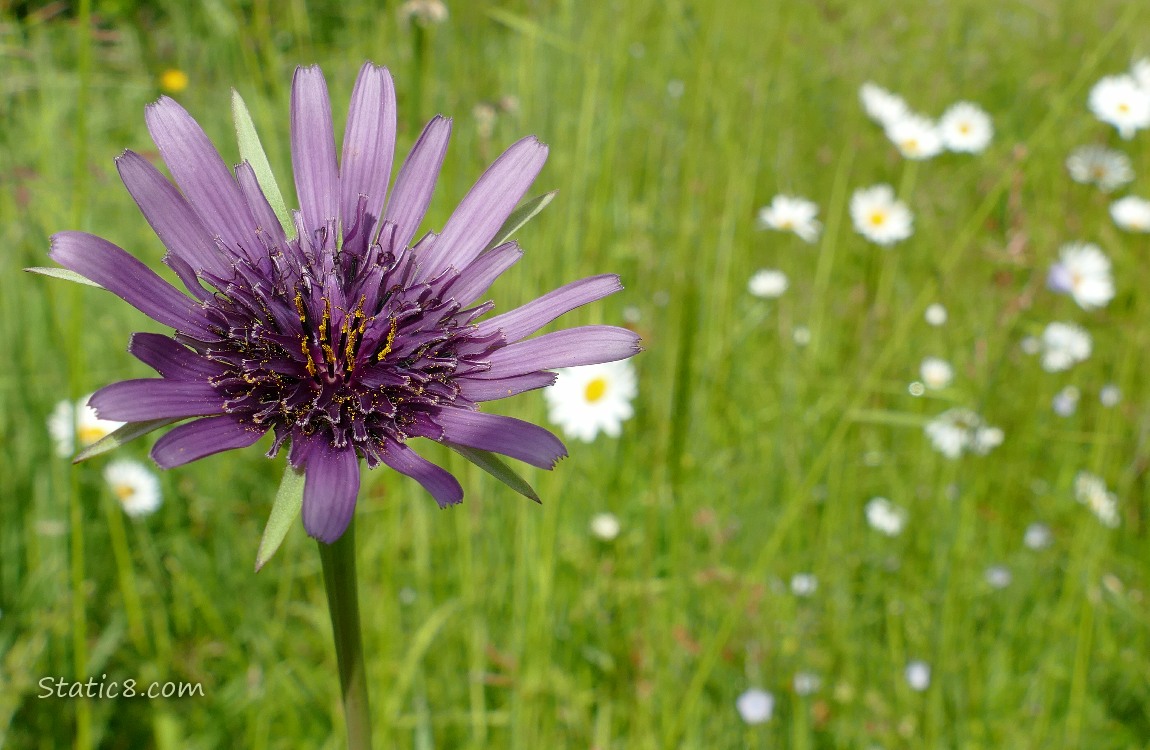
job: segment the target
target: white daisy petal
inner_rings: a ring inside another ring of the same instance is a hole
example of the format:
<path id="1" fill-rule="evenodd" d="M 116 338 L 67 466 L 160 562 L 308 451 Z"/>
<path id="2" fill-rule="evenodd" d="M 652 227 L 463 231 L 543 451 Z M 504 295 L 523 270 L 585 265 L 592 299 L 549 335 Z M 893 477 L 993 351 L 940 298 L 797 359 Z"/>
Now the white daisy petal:
<path id="1" fill-rule="evenodd" d="M 140 462 L 129 460 L 119 460 L 108 464 L 104 471 L 104 477 L 119 500 L 125 513 L 131 516 L 141 516 L 148 515 L 156 511 L 163 502 L 157 475 Z"/>

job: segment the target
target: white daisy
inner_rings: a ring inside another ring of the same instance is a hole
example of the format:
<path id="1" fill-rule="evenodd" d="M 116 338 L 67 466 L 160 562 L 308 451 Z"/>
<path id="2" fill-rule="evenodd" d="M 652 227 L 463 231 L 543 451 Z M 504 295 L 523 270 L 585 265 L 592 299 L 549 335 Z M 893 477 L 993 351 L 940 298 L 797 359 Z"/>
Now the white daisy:
<path id="1" fill-rule="evenodd" d="M 809 243 L 816 241 L 821 231 L 821 224 L 816 218 L 819 206 L 805 198 L 782 195 L 776 195 L 770 205 L 759 209 L 757 223 L 759 228 L 793 232 L 800 238 Z"/>
<path id="2" fill-rule="evenodd" d="M 1110 528 L 1116 528 L 1120 522 L 1117 506 L 1117 496 L 1113 493 L 1108 491 L 1104 479 L 1085 471 L 1081 471 L 1076 475 L 1074 488 L 1077 500 L 1088 507 L 1104 525 Z"/>
<path id="3" fill-rule="evenodd" d="M 757 688 L 753 688 L 744 692 L 737 698 L 736 705 L 737 710 L 744 722 L 750 725 L 762 724 L 770 720 L 773 714 L 775 698 L 771 693 Z"/>
<path id="4" fill-rule="evenodd" d="M 1137 130 L 1150 127 L 1150 90 L 1144 89 L 1132 75 L 1117 75 L 1102 78 L 1091 90 L 1089 96 L 1089 108 L 1100 121 L 1113 125 L 1124 139 L 1131 139 Z"/>
<path id="5" fill-rule="evenodd" d="M 804 597 L 810 596 L 816 592 L 818 587 L 818 581 L 816 576 L 812 573 L 798 573 L 792 576 L 790 584 L 791 590 L 795 596 Z"/>
<path id="6" fill-rule="evenodd" d="M 448 18 L 448 10 L 442 0 L 408 0 L 400 6 L 398 11 L 401 22 L 406 23 L 413 21 L 424 27 L 444 23 Z"/>
<path id="7" fill-rule="evenodd" d="M 101 419 L 97 417 L 94 409 L 88 405 L 90 394 L 74 402 L 62 401 L 57 404 L 47 421 L 49 433 L 56 447 L 58 455 L 66 458 L 75 452 L 77 440 L 81 448 L 89 446 L 124 425 L 123 422 Z"/>
<path id="8" fill-rule="evenodd" d="M 1074 386 L 1066 386 L 1055 395 L 1052 402 L 1052 409 L 1059 416 L 1066 418 L 1072 416 L 1076 411 L 1080 397 L 1080 392 L 1078 388 Z"/>
<path id="9" fill-rule="evenodd" d="M 1150 201 L 1136 196 L 1126 196 L 1112 203 L 1110 207 L 1110 213 L 1116 225 L 1123 230 L 1131 232 L 1150 232 Z"/>
<path id="10" fill-rule="evenodd" d="M 885 127 L 889 123 L 908 114 L 910 110 L 905 101 L 900 97 L 871 82 L 866 82 L 860 88 L 859 95 L 865 111 L 872 120 Z"/>
<path id="11" fill-rule="evenodd" d="M 1088 332 L 1073 323 L 1052 322 L 1044 329 L 1040 342 L 1043 369 L 1049 372 L 1063 371 L 1089 358 L 1092 348 L 1092 341 Z"/>
<path id="12" fill-rule="evenodd" d="M 1024 533 L 1024 542 L 1025 546 L 1032 550 L 1039 550 L 1049 547 L 1053 540 L 1053 535 L 1049 527 L 1042 523 L 1035 522 L 1028 525 Z"/>
<path id="13" fill-rule="evenodd" d="M 748 290 L 754 296 L 767 299 L 779 298 L 788 288 L 788 278 L 782 271 L 775 269 L 761 269 L 752 275 L 748 283 Z"/>
<path id="14" fill-rule="evenodd" d="M 1078 183 L 1095 185 L 1105 192 L 1109 192 L 1130 182 L 1135 178 L 1131 161 L 1125 153 L 1098 145 L 1091 144 L 1076 148 L 1067 157 L 1066 166 L 1071 178 Z"/>
<path id="15" fill-rule="evenodd" d="M 867 239 L 880 245 L 889 246 L 906 239 L 913 233 L 913 216 L 906 204 L 896 199 L 893 188 L 885 183 L 876 186 L 856 190 L 852 196 L 850 204 L 850 212 L 856 231 Z"/>
<path id="16" fill-rule="evenodd" d="M 887 136 L 905 158 L 916 160 L 927 160 L 937 155 L 943 151 L 943 141 L 938 129 L 931 120 L 918 114 L 910 113 L 887 123 L 885 130 Z"/>
<path id="17" fill-rule="evenodd" d="M 1103 386 L 1099 393 L 1099 399 L 1101 404 L 1105 407 L 1112 408 L 1118 404 L 1121 400 L 1121 389 L 1116 385 L 1111 383 Z"/>
<path id="18" fill-rule="evenodd" d="M 1088 310 L 1103 307 L 1108 304 L 1115 294 L 1110 261 L 1098 246 L 1092 243 L 1076 242 L 1063 245 L 1060 251 L 1060 261 L 1050 267 L 1047 280 L 1048 287 L 1055 292 L 1069 294 L 1081 308 Z"/>
<path id="19" fill-rule="evenodd" d="M 944 325 L 947 321 L 948 315 L 946 308 L 942 305 L 938 303 L 933 303 L 927 307 L 924 313 L 924 317 L 927 323 L 936 327 Z"/>
<path id="20" fill-rule="evenodd" d="M 792 331 L 792 338 L 795 344 L 800 347 L 805 347 L 811 342 L 811 332 L 808 326 L 796 325 Z"/>
<path id="21" fill-rule="evenodd" d="M 940 118 L 938 127 L 943 143 L 948 150 L 956 152 L 975 153 L 983 151 L 989 144 L 993 136 L 993 127 L 990 116 L 976 104 L 964 101 L 952 105 Z"/>
<path id="22" fill-rule="evenodd" d="M 589 525 L 592 533 L 597 539 L 607 542 L 612 541 L 617 537 L 621 529 L 621 525 L 618 519 L 614 514 L 607 512 L 595 514 L 591 519 Z"/>
<path id="23" fill-rule="evenodd" d="M 909 686 L 914 690 L 918 692 L 924 691 L 929 687 L 931 679 L 931 669 L 929 665 L 922 661 L 918 660 L 912 660 L 907 665 L 905 671 L 905 678 Z"/>
<path id="24" fill-rule="evenodd" d="M 926 387 L 936 390 L 948 387 L 953 379 L 953 367 L 943 359 L 934 357 L 923 358 L 920 368 L 922 380 Z"/>
<path id="25" fill-rule="evenodd" d="M 104 477 L 119 500 L 125 513 L 134 517 L 148 515 L 157 510 L 161 504 L 162 498 L 158 477 L 142 463 L 130 460 L 118 460 L 108 464 L 104 471 Z"/>
<path id="26" fill-rule="evenodd" d="M 620 436 L 622 423 L 633 415 L 631 402 L 637 394 L 637 382 L 634 368 L 628 360 L 601 364 L 559 369 L 555 384 L 543 391 L 548 404 L 550 420 L 559 425 L 568 436 L 590 443 L 601 431 L 612 437 Z"/>
<path id="27" fill-rule="evenodd" d="M 992 565 L 985 570 L 984 576 L 986 581 L 991 588 L 1000 590 L 1009 586 L 1012 581 L 1012 575 L 1009 569 L 1003 565 Z"/>
<path id="28" fill-rule="evenodd" d="M 907 520 L 907 512 L 900 507 L 895 505 L 885 498 L 881 497 L 875 497 L 868 502 L 865 507 L 865 513 L 868 524 L 878 531 L 888 536 L 896 536 L 902 532 Z"/>
<path id="29" fill-rule="evenodd" d="M 924 430 L 934 449 L 948 458 L 955 459 L 968 451 L 980 455 L 984 455 L 1001 444 L 1005 436 L 1001 429 L 987 425 L 977 413 L 965 408 L 954 408 L 944 412 L 926 424 Z"/>

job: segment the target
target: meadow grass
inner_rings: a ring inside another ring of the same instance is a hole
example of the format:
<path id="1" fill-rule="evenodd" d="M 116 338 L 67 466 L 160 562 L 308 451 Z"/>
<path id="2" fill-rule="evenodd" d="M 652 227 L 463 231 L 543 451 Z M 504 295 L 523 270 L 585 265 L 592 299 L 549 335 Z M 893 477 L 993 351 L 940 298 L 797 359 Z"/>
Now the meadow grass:
<path id="1" fill-rule="evenodd" d="M 427 451 L 462 478 L 465 505 L 441 512 L 415 483 L 384 470 L 367 474 L 357 510 L 361 598 L 377 746 L 425 748 L 1141 748 L 1150 743 L 1150 628 L 1147 466 L 1147 238 L 1115 229 L 1105 195 L 1066 176 L 1064 156 L 1083 142 L 1109 143 L 1129 153 L 1138 176 L 1130 190 L 1150 195 L 1150 135 L 1123 142 L 1085 110 L 1088 87 L 1147 51 L 1150 6 L 1127 2 L 799 2 L 453 3 L 449 22 L 417 33 L 370 3 L 118 1 L 61 13 L 0 10 L 0 235 L 4 242 L 0 477 L 0 743 L 7 747 L 336 748 L 344 743 L 336 667 L 316 545 L 297 527 L 261 573 L 251 568 L 282 465 L 250 449 L 163 473 L 164 507 L 145 519 L 126 518 L 100 476 L 107 457 L 74 468 L 56 455 L 43 425 L 56 402 L 147 371 L 124 351 L 130 331 L 160 329 L 105 292 L 21 273 L 47 262 L 48 236 L 67 227 L 96 232 L 157 267 L 164 250 L 117 179 L 112 159 L 123 149 L 151 150 L 142 115 L 167 67 L 185 71 L 191 85 L 177 96 L 233 161 L 229 86 L 245 96 L 282 186 L 289 189 L 288 92 L 295 64 L 322 63 L 340 124 L 356 71 L 365 58 L 390 67 L 397 81 L 401 155 L 437 111 L 456 117 L 452 146 L 425 226 L 438 227 L 483 168 L 513 139 L 534 132 L 552 148 L 535 192 L 559 188 L 557 201 L 518 234 L 528 255 L 492 291 L 503 310 L 577 277 L 618 271 L 627 289 L 571 321 L 619 323 L 627 307 L 644 339 L 636 413 L 619 438 L 576 444 L 554 473 L 525 471 L 545 501 L 536 507 L 445 451 Z M 874 79 L 933 116 L 963 97 L 992 114 L 997 132 L 988 152 L 906 163 L 860 109 L 857 88 Z M 1099 242 L 1115 263 L 1118 296 L 1104 310 L 1086 313 L 1042 284 L 1059 245 L 1074 238 Z M 854 234 L 845 207 L 855 187 L 892 183 L 915 212 L 915 236 L 888 251 Z M 86 678 L 200 682 L 204 696 L 169 700 L 38 699 L 40 677 Z M 950 460 L 932 451 L 921 426 L 950 406 L 973 407 L 1006 435 L 991 454 Z M 1053 320 L 1076 320 L 1094 335 L 1093 356 L 1067 373 L 1047 374 L 1018 344 Z M 815 199 L 826 227 L 818 244 L 755 229 L 755 210 L 781 191 Z M 1118 495 L 1121 526 L 1107 530 L 1072 495 L 1077 471 L 1098 473 Z M 904 533 L 891 539 L 867 526 L 863 506 L 880 495 L 910 511 Z M 906 389 L 929 354 L 955 365 L 954 385 L 915 399 Z M 744 725 L 734 702 L 750 686 L 774 693 L 775 715 L 765 725 Z M 778 301 L 750 297 L 746 280 L 761 266 L 785 270 L 791 287 Z M 593 538 L 587 523 L 600 510 L 617 514 L 623 531 L 612 543 Z M 543 398 L 534 392 L 498 408 L 545 424 Z M 1050 399 L 1067 383 L 1083 392 L 1073 417 L 1055 416 Z M 932 666 L 929 689 L 912 691 L 902 673 L 914 658 Z M 485 136 L 472 109 L 515 96 Z M 1054 544 L 1036 552 L 1021 542 L 1031 522 L 1050 526 Z M 799 571 L 817 576 L 817 592 L 800 599 L 787 586 Z M 1006 565 L 1013 581 L 1000 591 L 984 579 L 988 566 Z M 922 313 L 932 301 L 946 305 L 949 322 L 931 328 Z M 822 678 L 812 695 L 791 688 L 799 670 Z M 1114 409 L 1097 401 L 1106 382 L 1124 394 Z M 149 446 L 135 443 L 120 452 L 141 459 Z"/>

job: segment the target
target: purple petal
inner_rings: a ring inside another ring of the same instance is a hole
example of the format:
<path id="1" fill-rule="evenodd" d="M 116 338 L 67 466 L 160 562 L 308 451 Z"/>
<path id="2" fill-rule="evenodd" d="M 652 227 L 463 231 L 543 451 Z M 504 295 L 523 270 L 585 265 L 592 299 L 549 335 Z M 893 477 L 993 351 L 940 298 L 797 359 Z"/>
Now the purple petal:
<path id="1" fill-rule="evenodd" d="M 240 422 L 234 415 L 222 415 L 197 420 L 176 426 L 157 441 L 151 452 L 152 459 L 162 468 L 169 469 L 222 451 L 248 447 L 260 439 L 267 430 L 255 428 L 249 423 Z"/>
<path id="2" fill-rule="evenodd" d="M 539 370 L 595 364 L 624 359 L 640 352 L 639 336 L 628 329 L 612 326 L 594 325 L 574 328 L 551 333 L 504 347 L 490 355 L 491 370 L 476 376 L 486 379 L 518 375 Z"/>
<path id="3" fill-rule="evenodd" d="M 469 305 L 484 294 L 499 276 L 519 261 L 524 254 L 516 242 L 509 242 L 498 246 L 469 264 L 450 285 L 445 291 L 445 295 L 453 298 L 463 306 Z"/>
<path id="4" fill-rule="evenodd" d="M 543 469 L 552 469 L 557 461 L 566 456 L 567 452 L 562 442 L 549 431 L 537 425 L 510 417 L 454 408 L 442 408 L 434 420 L 443 427 L 443 442 L 504 454 Z"/>
<path id="5" fill-rule="evenodd" d="M 548 147 L 530 135 L 512 145 L 487 169 L 460 203 L 446 223 L 435 246 L 424 260 L 422 278 L 431 278 L 448 266 L 461 270 L 477 257 L 493 238 L 534 181 L 547 159 Z"/>
<path id="6" fill-rule="evenodd" d="M 507 342 L 516 342 L 530 335 L 570 310 L 620 291 L 623 287 L 618 276 L 612 273 L 588 278 L 570 283 L 518 308 L 484 321 L 478 327 L 477 335 L 482 336 L 501 330 Z"/>
<path id="7" fill-rule="evenodd" d="M 429 122 L 412 148 L 397 176 L 385 213 L 385 220 L 396 224 L 395 246 L 405 246 L 410 243 L 423 219 L 428 207 L 446 151 L 451 131 L 451 120 L 437 115 Z"/>
<path id="8" fill-rule="evenodd" d="M 474 402 L 480 402 L 496 400 L 519 394 L 526 391 L 551 386 L 556 380 L 556 374 L 551 372 L 533 372 L 527 374 L 502 378 L 486 379 L 475 379 L 468 377 L 461 377 L 456 381 L 460 387 L 460 395 Z"/>
<path id="9" fill-rule="evenodd" d="M 405 445 L 396 443 L 388 445 L 383 455 L 384 462 L 393 469 L 418 481 L 433 497 L 441 508 L 460 503 L 463 497 L 463 488 L 452 474 L 423 458 Z"/>
<path id="10" fill-rule="evenodd" d="M 204 382 L 150 378 L 121 381 L 107 386 L 99 390 L 90 398 L 89 404 L 97 411 L 99 418 L 130 422 L 169 418 L 181 418 L 219 414 L 224 412 L 223 399 L 212 385 Z"/>
<path id="11" fill-rule="evenodd" d="M 129 346 L 129 352 L 167 378 L 176 378 L 184 380 L 202 380 L 222 374 L 225 369 L 222 365 L 202 357 L 169 337 L 153 333 L 134 333 Z"/>
<path id="12" fill-rule="evenodd" d="M 123 182 L 157 235 L 170 252 L 186 261 L 196 270 L 207 270 L 219 276 L 227 264 L 209 232 L 192 207 L 173 185 L 145 158 L 131 151 L 125 151 L 115 162 Z"/>
<path id="13" fill-rule="evenodd" d="M 298 199 L 305 226 L 311 233 L 324 226 L 327 221 L 338 218 L 339 184 L 331 110 L 326 83 L 319 66 L 297 67 L 293 80 L 291 104 L 291 126 L 292 162 Z"/>
<path id="14" fill-rule="evenodd" d="M 286 236 L 283 231 L 283 227 L 259 185 L 257 176 L 249 162 L 245 161 L 236 166 L 236 177 L 255 221 L 255 231 L 257 235 L 262 234 L 270 235 L 272 246 L 283 246 L 286 242 Z"/>
<path id="15" fill-rule="evenodd" d="M 238 253 L 251 245 L 253 220 L 239 187 L 226 165 L 200 126 L 178 103 L 167 97 L 162 98 L 146 108 L 145 117 L 149 131 L 173 177 L 200 217 L 205 227 L 222 241 L 223 245 Z"/>
<path id="16" fill-rule="evenodd" d="M 61 265 L 101 285 L 156 321 L 183 332 L 196 332 L 213 338 L 204 312 L 196 303 L 160 277 L 140 261 L 117 246 L 97 236 L 81 232 L 65 231 L 52 236 L 49 256 Z"/>
<path id="17" fill-rule="evenodd" d="M 360 484 L 360 467 L 356 452 L 350 445 L 343 449 L 333 448 L 320 438 L 316 438 L 307 455 L 302 513 L 304 527 L 308 534 L 319 541 L 329 544 L 335 541 L 344 533 L 353 515 Z"/>
<path id="18" fill-rule="evenodd" d="M 362 229 L 364 235 L 380 216 L 384 205 L 393 162 L 396 128 L 396 106 L 394 85 L 388 68 L 374 66 L 369 62 L 362 67 L 352 93 L 343 143 L 340 167 L 341 215 L 345 235 L 355 222 L 358 202 L 361 195 L 367 197 L 366 211 L 368 226 Z"/>

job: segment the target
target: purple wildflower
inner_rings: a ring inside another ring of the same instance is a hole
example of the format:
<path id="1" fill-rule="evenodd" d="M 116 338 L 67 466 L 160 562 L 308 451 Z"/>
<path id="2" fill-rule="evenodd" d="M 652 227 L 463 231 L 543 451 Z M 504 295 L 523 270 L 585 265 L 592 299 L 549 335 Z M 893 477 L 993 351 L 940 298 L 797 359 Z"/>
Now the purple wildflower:
<path id="1" fill-rule="evenodd" d="M 420 436 L 457 448 L 496 452 L 548 470 L 567 452 L 558 438 L 535 424 L 478 411 L 478 404 L 553 384 L 551 369 L 623 359 L 638 351 L 638 337 L 624 328 L 588 325 L 523 340 L 568 311 L 622 289 L 617 275 L 601 275 L 573 282 L 512 311 L 481 320 L 494 304 L 480 301 L 496 278 L 523 255 L 514 241 L 486 249 L 544 165 L 548 148 L 532 136 L 516 142 L 487 169 L 441 229 L 411 244 L 429 204 L 450 135 L 451 121 L 438 115 L 425 127 L 387 195 L 394 149 L 396 114 L 394 89 L 388 69 L 365 63 L 352 94 L 339 165 L 326 83 L 318 67 L 298 68 L 293 81 L 291 109 L 292 159 L 300 210 L 293 213 L 296 237 L 287 237 L 246 161 L 231 173 L 201 128 L 179 104 L 166 97 L 146 108 L 146 124 L 179 190 L 142 156 L 127 150 L 116 162 L 122 180 L 168 251 L 165 261 L 189 291 L 186 295 L 118 246 L 90 234 L 63 231 L 52 238 L 51 258 L 106 288 L 175 332 L 173 337 L 136 332 L 128 350 L 163 377 L 114 382 L 90 399 L 101 418 L 132 422 L 189 419 L 156 441 L 151 457 L 166 469 L 225 450 L 249 446 L 270 430 L 275 437 L 269 456 L 288 444 L 290 465 L 305 472 L 302 518 L 309 534 L 326 543 L 339 538 L 352 517 L 360 482 L 360 457 L 372 468 L 381 462 L 421 483 L 442 507 L 461 502 L 464 491 L 453 475 L 415 453 L 407 441 Z"/>

